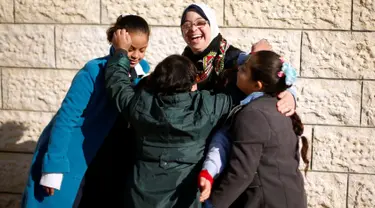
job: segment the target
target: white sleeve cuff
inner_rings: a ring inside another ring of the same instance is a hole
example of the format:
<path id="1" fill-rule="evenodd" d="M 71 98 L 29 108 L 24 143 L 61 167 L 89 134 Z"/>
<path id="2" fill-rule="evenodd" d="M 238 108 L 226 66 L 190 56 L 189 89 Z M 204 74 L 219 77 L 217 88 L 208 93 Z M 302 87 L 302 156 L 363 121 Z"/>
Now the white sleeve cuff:
<path id="1" fill-rule="evenodd" d="M 42 173 L 42 176 L 40 181 L 40 185 L 41 185 L 52 188 L 59 190 L 60 190 L 62 182 L 63 176 L 63 174 L 61 173 Z"/>

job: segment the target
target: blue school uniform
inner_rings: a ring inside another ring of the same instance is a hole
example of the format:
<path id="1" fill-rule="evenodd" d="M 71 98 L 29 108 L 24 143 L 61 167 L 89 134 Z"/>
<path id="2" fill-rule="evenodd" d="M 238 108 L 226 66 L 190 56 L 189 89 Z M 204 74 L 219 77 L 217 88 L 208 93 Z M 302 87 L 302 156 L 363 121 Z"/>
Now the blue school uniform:
<path id="1" fill-rule="evenodd" d="M 109 55 L 89 61 L 76 75 L 73 80 L 71 86 L 58 111 L 44 130 L 39 139 L 34 153 L 26 187 L 24 193 L 22 201 L 22 207 L 32 208 L 35 207 L 49 207 L 61 208 L 72 207 L 82 179 L 88 166 L 96 154 L 115 122 L 119 114 L 114 105 L 110 103 L 107 97 L 104 85 L 104 72 L 109 58 L 113 53 L 112 47 Z M 63 178 L 60 190 L 56 190 L 53 196 L 48 196 L 39 183 L 41 178 L 42 173 L 63 173 Z M 139 65 L 144 70 L 145 74 L 149 72 L 150 67 L 146 61 L 142 60 Z"/>

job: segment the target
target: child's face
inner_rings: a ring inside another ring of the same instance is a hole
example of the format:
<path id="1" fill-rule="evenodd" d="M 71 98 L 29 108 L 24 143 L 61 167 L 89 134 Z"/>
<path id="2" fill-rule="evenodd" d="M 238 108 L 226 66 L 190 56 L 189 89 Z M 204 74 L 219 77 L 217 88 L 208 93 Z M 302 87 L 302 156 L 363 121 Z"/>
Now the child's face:
<path id="1" fill-rule="evenodd" d="M 148 44 L 149 38 L 147 34 L 139 32 L 134 32 L 136 33 L 129 33 L 131 37 L 132 43 L 132 44 L 128 51 L 128 56 L 130 60 L 130 66 L 133 67 L 134 67 L 144 58 L 145 54 Z"/>
<path id="2" fill-rule="evenodd" d="M 185 42 L 186 42 L 193 52 L 201 52 L 205 50 L 208 46 L 210 43 L 211 38 L 211 34 L 210 27 L 207 21 L 197 13 L 193 11 L 190 11 L 186 13 L 186 17 L 185 21 L 181 27 L 181 28 Z"/>
<path id="3" fill-rule="evenodd" d="M 251 69 L 245 64 L 244 64 L 240 66 L 237 73 L 237 87 L 243 92 L 247 95 L 251 94 L 252 92 L 259 91 L 259 83 L 255 81 L 252 80 L 251 71 L 250 71 Z"/>

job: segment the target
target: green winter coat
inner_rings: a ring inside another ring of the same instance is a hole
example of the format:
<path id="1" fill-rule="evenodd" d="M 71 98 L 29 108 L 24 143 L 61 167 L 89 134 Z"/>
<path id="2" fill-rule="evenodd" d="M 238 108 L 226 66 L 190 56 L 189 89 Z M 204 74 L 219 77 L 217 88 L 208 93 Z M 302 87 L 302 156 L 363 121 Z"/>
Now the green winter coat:
<path id="1" fill-rule="evenodd" d="M 219 119 L 225 114 L 229 113 L 232 103 L 231 98 L 223 94 L 212 95 L 207 91 L 197 91 L 165 96 L 152 94 L 144 89 L 133 90 L 128 76 L 129 62 L 126 51 L 118 51 L 109 61 L 105 72 L 106 82 L 109 97 L 114 101 L 118 109 L 134 128 L 136 133 L 136 162 L 127 187 L 128 192 L 125 198 L 126 207 L 153 208 L 176 207 L 180 208 L 189 207 L 202 207 L 199 202 L 198 177 L 202 165 L 206 140 Z"/>

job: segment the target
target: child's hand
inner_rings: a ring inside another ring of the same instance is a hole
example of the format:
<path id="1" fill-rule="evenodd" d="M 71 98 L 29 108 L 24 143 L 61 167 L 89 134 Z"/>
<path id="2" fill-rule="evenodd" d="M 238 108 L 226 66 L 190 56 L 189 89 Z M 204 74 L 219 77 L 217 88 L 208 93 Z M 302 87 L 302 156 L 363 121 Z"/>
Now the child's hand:
<path id="1" fill-rule="evenodd" d="M 43 188 L 49 196 L 55 195 L 54 194 L 54 188 L 50 188 L 50 187 L 43 186 Z"/>
<path id="2" fill-rule="evenodd" d="M 115 49 L 123 49 L 127 51 L 128 51 L 132 44 L 131 36 L 129 34 L 126 30 L 127 29 L 119 29 L 115 31 L 112 39 L 112 43 Z"/>
<path id="3" fill-rule="evenodd" d="M 252 44 L 251 52 L 253 53 L 259 51 L 272 51 L 272 47 L 270 43 L 265 39 L 263 39 L 259 41 L 253 45 Z"/>
<path id="4" fill-rule="evenodd" d="M 210 181 L 203 177 L 200 177 L 200 181 L 199 182 L 201 193 L 200 198 L 200 202 L 203 202 L 209 198 L 211 191 L 212 185 Z"/>

